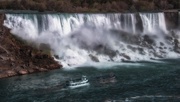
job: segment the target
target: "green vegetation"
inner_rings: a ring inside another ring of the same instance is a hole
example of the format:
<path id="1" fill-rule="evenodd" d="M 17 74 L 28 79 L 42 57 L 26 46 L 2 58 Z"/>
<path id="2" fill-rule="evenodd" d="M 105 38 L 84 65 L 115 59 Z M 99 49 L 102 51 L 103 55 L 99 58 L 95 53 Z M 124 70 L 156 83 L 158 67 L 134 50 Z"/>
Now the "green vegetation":
<path id="1" fill-rule="evenodd" d="M 180 4 L 179 0 L 1 0 L 0 3 L 0 9 L 4 9 L 23 10 L 29 10 L 48 11 L 69 12 L 117 12 L 136 11 L 146 11 L 157 10 L 176 9 L 180 9 Z"/>

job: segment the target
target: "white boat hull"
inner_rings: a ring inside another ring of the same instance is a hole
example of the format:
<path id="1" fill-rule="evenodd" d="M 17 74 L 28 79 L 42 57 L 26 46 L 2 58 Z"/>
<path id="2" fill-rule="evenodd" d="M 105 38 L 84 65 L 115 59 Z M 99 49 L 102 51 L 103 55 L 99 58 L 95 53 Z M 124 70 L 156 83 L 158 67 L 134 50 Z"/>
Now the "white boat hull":
<path id="1" fill-rule="evenodd" d="M 69 86 L 70 89 L 73 89 L 85 86 L 88 86 L 90 84 L 88 83 L 83 83 L 85 84 L 81 84 L 73 86 Z"/>

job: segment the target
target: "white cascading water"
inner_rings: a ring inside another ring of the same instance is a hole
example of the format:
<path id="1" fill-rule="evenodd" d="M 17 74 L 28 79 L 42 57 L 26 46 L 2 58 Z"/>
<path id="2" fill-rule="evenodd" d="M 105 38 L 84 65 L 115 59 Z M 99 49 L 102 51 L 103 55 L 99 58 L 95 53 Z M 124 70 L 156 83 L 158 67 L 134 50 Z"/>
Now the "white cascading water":
<path id="1" fill-rule="evenodd" d="M 160 30 L 163 31 L 163 33 L 168 33 L 166 27 L 165 18 L 163 13 L 140 13 L 140 16 L 142 20 L 144 29 L 143 33 L 154 33 L 155 34 L 159 32 L 156 32 Z"/>
<path id="2" fill-rule="evenodd" d="M 119 14 L 6 14 L 6 19 L 4 22 L 5 26 L 11 29 L 12 34 L 16 35 L 26 40 L 31 42 L 35 42 L 38 44 L 44 43 L 45 44 L 49 44 L 52 50 L 52 54 L 59 55 L 59 61 L 65 66 L 71 66 L 78 65 L 95 61 L 98 62 L 120 62 L 126 60 L 130 60 L 134 61 L 141 60 L 148 60 L 152 58 L 157 58 L 154 53 L 158 54 L 162 51 L 155 45 L 153 50 L 146 47 L 144 47 L 139 44 L 135 44 L 131 43 L 128 36 L 132 36 L 137 35 L 138 27 L 136 27 L 137 21 L 136 14 L 123 14 L 117 13 Z M 144 32 L 145 33 L 154 33 L 160 31 L 167 32 L 166 27 L 165 21 L 163 13 L 150 13 L 148 14 L 144 13 L 139 14 L 142 21 L 143 31 L 142 36 Z M 176 53 L 166 49 L 165 52 L 170 52 L 163 55 L 165 57 L 178 57 Z M 132 50 L 132 48 L 137 48 L 136 50 Z M 130 37 L 134 39 L 136 42 L 136 38 Z M 166 47 L 170 47 L 164 43 Z M 137 50 L 137 49 L 141 49 L 141 52 Z M 123 37 L 127 40 L 125 42 Z"/>
<path id="3" fill-rule="evenodd" d="M 179 19 L 178 18 L 179 23 L 179 30 L 180 28 L 180 12 L 178 13 Z"/>

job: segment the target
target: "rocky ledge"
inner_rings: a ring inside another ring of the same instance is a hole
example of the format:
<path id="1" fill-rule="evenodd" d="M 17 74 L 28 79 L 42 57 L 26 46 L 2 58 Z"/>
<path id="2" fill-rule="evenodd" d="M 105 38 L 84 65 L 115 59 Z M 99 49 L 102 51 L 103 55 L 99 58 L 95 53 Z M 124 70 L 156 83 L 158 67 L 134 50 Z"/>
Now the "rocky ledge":
<path id="1" fill-rule="evenodd" d="M 38 72 L 44 72 L 49 70 L 62 68 L 62 65 L 55 61 L 53 57 L 52 58 L 49 52 L 49 55 L 46 51 L 46 54 L 43 50 L 39 50 L 35 48 L 30 46 L 26 43 L 16 37 L 11 34 L 9 29 L 8 29 L 3 26 L 4 16 L 3 14 L 0 14 L 0 78 L 11 77 L 11 76 L 22 75 Z"/>

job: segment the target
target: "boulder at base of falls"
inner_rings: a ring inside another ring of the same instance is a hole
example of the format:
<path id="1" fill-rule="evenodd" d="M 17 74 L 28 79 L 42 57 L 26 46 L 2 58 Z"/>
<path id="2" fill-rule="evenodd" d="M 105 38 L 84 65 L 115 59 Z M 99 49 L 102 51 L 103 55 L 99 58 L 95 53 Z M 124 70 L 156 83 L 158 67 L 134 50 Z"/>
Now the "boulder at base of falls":
<path id="1" fill-rule="evenodd" d="M 160 58 L 164 58 L 165 57 L 161 54 L 156 53 L 158 52 L 153 52 L 153 55 L 156 57 Z"/>
<path id="2" fill-rule="evenodd" d="M 124 53 L 122 53 L 121 56 L 122 56 L 128 60 L 131 60 L 130 56 L 129 56 Z"/>
<path id="3" fill-rule="evenodd" d="M 28 74 L 28 70 L 22 69 L 18 71 L 18 74 L 23 75 Z"/>
<path id="4" fill-rule="evenodd" d="M 138 47 L 137 50 L 138 48 L 139 54 L 144 55 L 146 54 L 143 48 Z"/>
<path id="5" fill-rule="evenodd" d="M 97 62 L 99 62 L 99 59 L 95 56 L 91 54 L 88 56 L 90 57 L 92 61 Z"/>
<path id="6" fill-rule="evenodd" d="M 179 40 L 178 39 L 174 39 L 174 52 L 179 53 L 180 53 L 180 52 Z"/>
<path id="7" fill-rule="evenodd" d="M 144 35 L 144 37 L 143 37 L 145 42 L 146 42 L 151 45 L 154 43 L 153 39 L 149 36 L 148 35 Z"/>

